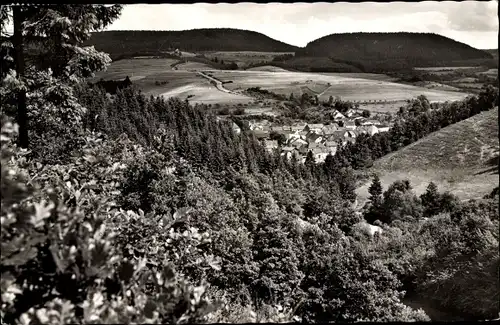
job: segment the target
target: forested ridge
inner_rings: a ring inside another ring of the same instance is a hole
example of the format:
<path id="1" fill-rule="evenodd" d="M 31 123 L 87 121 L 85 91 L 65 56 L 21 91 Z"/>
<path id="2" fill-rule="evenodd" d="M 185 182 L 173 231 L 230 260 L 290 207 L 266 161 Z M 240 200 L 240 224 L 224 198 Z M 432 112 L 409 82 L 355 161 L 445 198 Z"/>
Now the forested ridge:
<path id="1" fill-rule="evenodd" d="M 310 155 L 304 164 L 266 152 L 250 131 L 234 134 L 230 122 L 218 121 L 203 105 L 193 106 L 186 101 L 145 96 L 132 85 L 109 94 L 99 85 L 87 85 L 85 78 L 109 64 L 109 56 L 81 46 L 89 31 L 103 27 L 117 17 L 122 6 L 54 5 L 33 11 L 28 5 L 13 15 L 40 33 L 26 35 L 23 42 L 42 42 L 58 59 L 43 63 L 58 69 L 49 70 L 29 61 L 24 72 L 15 61 L 21 60 L 19 39 L 1 49 L 7 70 L 2 70 L 1 173 L 1 266 L 2 322 L 27 324 L 52 323 L 145 323 L 295 321 L 416 321 L 429 319 L 423 310 L 413 310 L 401 302 L 405 291 L 426 299 L 431 297 L 436 306 L 469 320 L 496 318 L 498 314 L 498 187 L 485 199 L 463 203 L 430 184 L 427 193 L 417 198 L 408 181 L 397 181 L 384 191 L 376 177 L 370 190 L 370 202 L 362 216 L 351 209 L 355 200 L 353 168 L 364 168 L 373 159 L 410 143 L 432 131 L 498 105 L 498 88 L 486 87 L 480 95 L 441 107 L 431 107 L 423 96 L 413 101 L 400 114 L 400 125 L 386 137 L 369 139 L 328 158 L 328 163 L 316 164 Z M 371 236 L 360 221 L 364 218 L 379 225 L 384 232 Z M 2 19 L 8 18 L 8 8 L 2 7 Z M 26 109 L 27 116 L 19 114 L 19 109 Z"/>
<path id="2" fill-rule="evenodd" d="M 184 51 L 198 52 L 205 51 L 248 51 L 271 52 L 294 52 L 297 47 L 279 41 L 257 32 L 244 30 L 225 28 L 213 28 L 209 29 L 198 29 L 179 31 L 109 31 L 93 33 L 91 38 L 86 43 L 86 45 L 94 45 L 96 49 L 107 53 L 114 59 L 120 57 L 128 57 L 150 55 L 156 55 L 177 49 Z"/>
<path id="3" fill-rule="evenodd" d="M 272 52 L 293 52 L 295 56 L 281 58 L 277 61 L 255 64 L 251 66 L 270 64 L 288 69 L 316 72 L 386 72 L 407 70 L 418 66 L 468 66 L 485 65 L 493 67 L 496 63 L 495 57 L 487 51 L 477 49 L 465 44 L 440 35 L 429 33 L 352 33 L 333 34 L 312 41 L 303 48 L 293 46 L 252 31 L 224 28 L 213 28 L 211 29 L 197 29 L 181 31 L 110 31 L 94 33 L 84 45 L 94 45 L 97 50 L 109 53 L 112 59 L 128 58 L 136 56 L 158 56 L 177 49 L 194 52 L 215 51 L 249 51 Z"/>
<path id="4" fill-rule="evenodd" d="M 492 55 L 485 51 L 474 48 L 468 45 L 437 34 L 429 33 L 414 33 L 400 32 L 398 33 L 351 33 L 333 34 L 314 40 L 296 52 L 296 57 L 328 57 L 334 60 L 346 60 L 362 64 L 365 63 L 373 68 L 382 67 L 389 69 L 390 65 L 397 67 L 440 66 L 449 66 L 453 62 L 472 60 L 484 60 L 493 59 Z"/>

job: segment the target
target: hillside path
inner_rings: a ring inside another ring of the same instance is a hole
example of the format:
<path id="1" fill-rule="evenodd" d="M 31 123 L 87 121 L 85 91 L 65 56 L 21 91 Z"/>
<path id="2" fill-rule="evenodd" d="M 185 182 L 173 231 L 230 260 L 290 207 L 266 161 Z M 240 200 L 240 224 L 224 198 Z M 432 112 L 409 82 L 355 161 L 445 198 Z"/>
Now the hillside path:
<path id="1" fill-rule="evenodd" d="M 203 72 L 200 71 L 196 73 L 211 81 L 215 82 L 215 85 L 218 90 L 226 93 L 233 94 L 237 94 L 225 88 L 224 89 L 222 82 L 208 75 Z"/>

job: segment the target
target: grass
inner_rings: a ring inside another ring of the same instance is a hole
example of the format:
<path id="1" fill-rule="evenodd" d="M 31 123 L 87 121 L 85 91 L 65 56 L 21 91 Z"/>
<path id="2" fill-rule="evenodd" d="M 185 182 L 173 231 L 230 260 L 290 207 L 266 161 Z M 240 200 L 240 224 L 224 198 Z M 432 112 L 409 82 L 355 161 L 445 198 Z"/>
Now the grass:
<path id="1" fill-rule="evenodd" d="M 292 72 L 286 71 L 282 72 L 248 71 L 215 71 L 213 76 L 226 81 L 230 80 L 234 82 L 226 87 L 233 89 L 244 89 L 252 87 L 259 87 L 281 94 L 288 95 L 293 92 L 296 97 L 305 92 L 318 95 L 320 100 L 328 100 L 329 96 L 340 96 L 343 100 L 360 101 L 386 101 L 402 102 L 422 94 L 426 95 L 430 101 L 451 101 L 463 99 L 467 94 L 456 92 L 425 88 L 379 80 L 373 80 L 373 74 L 368 75 L 371 79 L 361 78 L 362 74 L 356 74 L 356 78 L 349 74 L 339 73 L 335 74 Z M 380 108 L 381 104 L 374 105 L 374 111 L 387 112 L 399 110 L 401 103 L 387 105 Z M 365 107 L 370 108 L 371 104 Z"/>
<path id="2" fill-rule="evenodd" d="M 441 191 L 449 191 L 464 200 L 483 197 L 499 184 L 498 167 L 499 148 L 498 133 L 498 107 L 437 131 L 414 143 L 376 161 L 369 172 L 378 173 L 385 189 L 394 181 L 404 179 L 409 179 L 418 195 L 424 192 L 429 182 L 434 181 Z M 361 201 L 367 200 L 370 180 L 356 190 Z"/>
<path id="3" fill-rule="evenodd" d="M 265 52 L 243 51 L 234 52 L 232 51 L 220 51 L 218 52 L 210 52 L 204 53 L 205 57 L 212 59 L 216 57 L 219 61 L 223 59 L 226 63 L 233 62 L 237 63 L 239 67 L 246 67 L 252 64 L 263 62 L 268 62 L 272 61 L 275 56 L 286 54 L 295 54 L 292 52 Z"/>
<path id="4" fill-rule="evenodd" d="M 481 69 L 481 67 L 473 66 L 466 66 L 462 67 L 415 67 L 414 70 L 427 71 L 443 71 L 462 70 L 477 69 Z"/>
<path id="5" fill-rule="evenodd" d="M 171 65 L 179 61 L 175 59 L 164 59 L 142 58 L 140 59 L 125 59 L 114 62 L 108 67 L 107 71 L 97 73 L 95 79 L 103 78 L 107 80 L 113 79 L 111 80 L 123 79 L 127 76 L 131 77 L 143 76 L 147 76 L 166 70 L 172 70 Z"/>
<path id="6" fill-rule="evenodd" d="M 407 85 L 390 82 L 390 77 L 382 75 L 355 73 L 312 73 L 287 71 L 277 68 L 261 67 L 248 70 L 216 70 L 212 68 L 205 62 L 191 62 L 176 64 L 175 69 L 171 66 L 180 61 L 173 59 L 161 59 L 146 58 L 142 59 L 125 59 L 112 63 L 106 72 L 101 72 L 93 79 L 124 79 L 127 75 L 146 93 L 156 95 L 179 96 L 183 99 L 189 96 L 192 103 L 201 102 L 226 104 L 247 103 L 253 100 L 247 96 L 236 94 L 229 94 L 219 91 L 206 80 L 197 75 L 195 71 L 210 70 L 213 76 L 223 81 L 233 81 L 223 86 L 230 90 L 241 91 L 251 87 L 258 87 L 288 96 L 292 93 L 296 96 L 300 96 L 304 93 L 318 96 L 320 100 L 328 100 L 329 96 L 339 96 L 344 100 L 371 102 L 361 107 L 376 112 L 392 112 L 397 111 L 404 101 L 422 94 L 426 95 L 430 101 L 460 100 L 467 95 L 463 93 Z M 261 53 L 253 52 L 217 52 L 210 55 L 221 54 L 244 57 L 252 59 L 276 55 L 282 53 L 268 52 Z M 393 101 L 384 105 L 378 101 Z"/>

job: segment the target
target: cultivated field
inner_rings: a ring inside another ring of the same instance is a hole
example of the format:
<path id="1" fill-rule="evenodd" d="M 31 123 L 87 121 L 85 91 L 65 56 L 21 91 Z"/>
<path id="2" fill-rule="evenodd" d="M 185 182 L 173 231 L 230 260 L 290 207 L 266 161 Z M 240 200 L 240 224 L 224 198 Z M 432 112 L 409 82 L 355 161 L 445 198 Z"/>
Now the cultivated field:
<path id="1" fill-rule="evenodd" d="M 484 74 L 492 76 L 497 76 L 498 74 L 498 69 L 489 69 L 489 70 L 482 72 L 480 72 L 480 74 Z"/>
<path id="2" fill-rule="evenodd" d="M 147 94 L 171 96 L 180 96 L 181 100 L 188 97 L 191 102 L 199 102 L 227 104 L 242 103 L 249 103 L 254 99 L 238 93 L 251 87 L 258 87 L 288 96 L 292 93 L 296 96 L 300 96 L 304 93 L 311 95 L 317 95 L 320 100 L 327 100 L 331 96 L 360 103 L 361 107 L 377 112 L 392 112 L 398 110 L 405 100 L 424 94 L 432 101 L 450 101 L 463 99 L 467 94 L 458 92 L 446 91 L 442 89 L 430 89 L 390 82 L 390 78 L 384 75 L 353 73 L 316 73 L 294 72 L 267 66 L 245 70 L 226 71 L 209 69 L 206 64 L 194 62 L 181 63 L 171 67 L 179 60 L 173 59 L 159 59 L 146 58 L 122 60 L 112 63 L 106 72 L 98 73 L 94 81 L 101 78 L 108 79 L 123 79 L 127 76 Z M 231 81 L 223 86 L 234 93 L 228 93 L 221 91 L 212 85 L 210 81 L 198 75 L 198 71 L 204 71 L 224 82 Z M 259 57 L 256 52 L 217 52 L 221 53 L 229 53 Z M 271 55 L 269 52 L 261 55 Z"/>
<path id="3" fill-rule="evenodd" d="M 237 63 L 239 67 L 246 67 L 251 64 L 259 63 L 264 62 L 268 62 L 272 61 L 275 56 L 286 54 L 295 54 L 292 52 L 262 52 L 244 51 L 234 52 L 229 51 L 225 52 L 207 52 L 203 53 L 206 57 L 211 59 L 216 58 L 220 61 L 220 60 L 224 60 L 226 63 L 233 62 Z"/>
<path id="4" fill-rule="evenodd" d="M 467 66 L 463 67 L 415 67 L 414 70 L 429 71 L 446 71 L 461 70 L 480 69 L 481 69 L 481 67 L 473 66 Z"/>
<path id="5" fill-rule="evenodd" d="M 498 186 L 499 181 L 498 168 L 499 146 L 498 134 L 499 130 L 498 121 L 498 108 L 482 113 L 433 133 L 426 137 L 404 148 L 377 161 L 370 171 L 378 174 L 385 189 L 394 181 L 408 178 L 418 195 L 424 192 L 429 182 L 433 181 L 437 184 L 441 192 L 449 191 L 464 200 L 482 197 L 491 192 L 494 187 Z M 360 203 L 368 198 L 368 190 L 371 180 L 357 189 Z"/>
<path id="6" fill-rule="evenodd" d="M 164 59 L 144 58 L 139 59 L 125 59 L 114 62 L 108 67 L 107 71 L 97 73 L 95 79 L 103 78 L 107 80 L 114 80 L 123 79 L 128 75 L 132 81 L 134 76 L 135 80 L 163 71 L 172 70 L 171 65 L 179 61 L 175 59 Z"/>
<path id="7" fill-rule="evenodd" d="M 252 87 L 260 87 L 280 94 L 289 95 L 293 93 L 298 96 L 305 92 L 317 95 L 320 100 L 327 100 L 331 96 L 340 96 L 343 100 L 360 101 L 364 102 L 369 101 L 390 101 L 395 102 L 413 98 L 422 94 L 426 95 L 430 101 L 450 101 L 463 99 L 468 94 L 433 89 L 429 89 L 379 80 L 367 79 L 360 78 L 361 74 L 355 74 L 359 77 L 345 76 L 341 73 L 334 74 L 291 72 L 243 71 L 213 71 L 212 74 L 219 79 L 233 82 L 225 86 L 229 89 L 244 89 Z"/>

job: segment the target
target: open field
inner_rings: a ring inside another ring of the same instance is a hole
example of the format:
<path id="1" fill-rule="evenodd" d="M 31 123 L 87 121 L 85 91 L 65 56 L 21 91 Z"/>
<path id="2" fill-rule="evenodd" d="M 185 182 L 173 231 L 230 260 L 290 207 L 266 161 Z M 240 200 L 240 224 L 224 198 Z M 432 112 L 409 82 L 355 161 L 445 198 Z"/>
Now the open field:
<path id="1" fill-rule="evenodd" d="M 112 63 L 106 72 L 99 73 L 94 80 L 101 78 L 110 79 L 123 79 L 127 76 L 146 93 L 155 95 L 180 96 L 182 100 L 189 96 L 191 102 L 200 102 L 228 104 L 237 103 L 248 103 L 254 99 L 244 95 L 224 92 L 211 85 L 209 81 L 196 73 L 204 70 L 223 82 L 232 81 L 223 86 L 231 92 L 239 92 L 251 87 L 259 87 L 288 96 L 293 92 L 296 97 L 306 93 L 310 95 L 317 95 L 320 100 L 327 100 L 331 96 L 339 96 L 344 100 L 350 100 L 354 102 L 365 102 L 363 108 L 378 112 L 392 112 L 398 110 L 405 100 L 424 94 L 432 101 L 450 101 L 463 99 L 467 94 L 439 89 L 431 89 L 390 82 L 387 76 L 374 74 L 350 73 L 311 73 L 287 71 L 279 68 L 260 67 L 244 71 L 240 70 L 219 70 L 209 69 L 207 64 L 195 62 L 179 63 L 173 70 L 172 65 L 178 61 L 174 59 L 156 59 L 146 58 L 122 60 Z M 235 52 L 241 55 L 252 55 L 245 52 Z M 384 104 L 379 101 L 387 101 L 391 103 Z"/>
<path id="2" fill-rule="evenodd" d="M 288 95 L 293 92 L 296 95 L 300 96 L 307 87 L 307 92 L 311 91 L 315 93 L 320 100 L 328 100 L 329 96 L 340 96 L 343 100 L 362 101 L 403 101 L 417 96 L 423 94 L 427 96 L 430 101 L 450 101 L 463 99 L 467 94 L 462 93 L 431 89 L 389 82 L 385 81 L 381 81 L 345 76 L 341 73 L 328 75 L 320 73 L 286 72 L 246 71 L 214 71 L 213 75 L 219 79 L 225 81 L 232 81 L 233 83 L 225 85 L 229 89 L 244 89 L 252 87 L 260 87 L 274 92 L 280 94 Z M 356 74 L 358 77 L 362 74 Z"/>
<path id="3" fill-rule="evenodd" d="M 275 72 L 286 72 L 288 71 L 282 68 L 269 65 L 265 65 L 267 66 L 262 66 L 250 68 L 245 71 L 258 71 Z"/>
<path id="4" fill-rule="evenodd" d="M 415 67 L 414 70 L 427 71 L 445 71 L 462 70 L 477 69 L 481 69 L 481 67 L 473 66 L 467 66 L 463 67 Z"/>
<path id="5" fill-rule="evenodd" d="M 492 76 L 497 76 L 498 74 L 498 69 L 489 69 L 489 70 L 482 72 L 480 72 L 480 74 L 484 74 Z"/>
<path id="6" fill-rule="evenodd" d="M 326 72 L 319 72 L 319 74 L 321 74 L 329 76 L 339 76 L 356 78 L 360 78 L 379 81 L 386 81 L 390 82 L 395 81 L 399 78 L 392 77 L 384 74 L 368 73 L 342 73 L 334 72 L 336 73 Z"/>
<path id="7" fill-rule="evenodd" d="M 464 200 L 482 197 L 491 192 L 494 187 L 498 186 L 499 181 L 498 168 L 499 146 L 498 134 L 499 130 L 498 121 L 498 108 L 496 108 L 450 126 L 433 133 L 424 138 L 381 159 L 376 161 L 370 171 L 378 174 L 385 189 L 394 181 L 404 179 L 409 179 L 415 191 L 419 195 L 424 192 L 429 182 L 433 181 L 437 184 L 441 192 L 449 191 Z M 371 180 L 356 189 L 361 203 L 369 197 L 368 190 Z"/>
<path id="8" fill-rule="evenodd" d="M 246 67 L 251 64 L 259 63 L 264 62 L 268 62 L 272 61 L 275 56 L 286 54 L 295 54 L 292 52 L 265 52 L 243 51 L 233 52 L 229 51 L 225 52 L 221 51 L 219 52 L 207 52 L 203 53 L 206 57 L 212 59 L 216 57 L 219 61 L 223 59 L 226 63 L 233 62 L 237 63 L 239 67 Z"/>
<path id="9" fill-rule="evenodd" d="M 189 97 L 189 101 L 192 103 L 204 103 L 208 104 L 225 103 L 230 103 L 234 104 L 241 103 L 248 103 L 254 99 L 244 95 L 228 93 L 217 90 L 215 86 L 206 83 L 204 84 L 191 84 L 179 87 L 169 91 L 160 94 L 165 97 L 178 97 L 182 99 Z"/>
<path id="10" fill-rule="evenodd" d="M 198 62 L 191 62 L 187 61 L 189 62 L 179 64 L 174 67 L 178 69 L 176 70 L 191 71 L 202 71 L 211 69 L 213 68 L 204 63 Z"/>
<path id="11" fill-rule="evenodd" d="M 114 62 L 108 67 L 107 71 L 97 73 L 95 79 L 103 78 L 107 80 L 112 80 L 123 79 L 128 75 L 132 81 L 132 77 L 141 76 L 149 76 L 156 73 L 167 70 L 172 70 L 171 65 L 179 61 L 175 59 L 164 59 L 142 58 L 140 59 L 125 59 Z"/>

